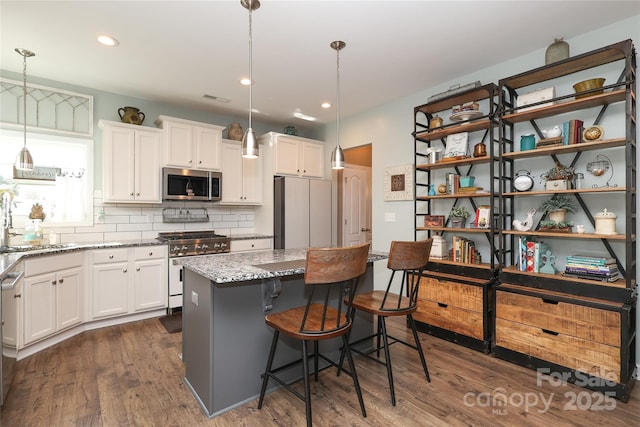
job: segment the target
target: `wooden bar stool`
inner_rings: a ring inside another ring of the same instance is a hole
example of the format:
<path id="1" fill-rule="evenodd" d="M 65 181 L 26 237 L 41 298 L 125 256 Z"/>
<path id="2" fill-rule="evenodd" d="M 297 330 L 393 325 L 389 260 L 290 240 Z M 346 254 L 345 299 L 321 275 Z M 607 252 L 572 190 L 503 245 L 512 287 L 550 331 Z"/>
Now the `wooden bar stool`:
<path id="1" fill-rule="evenodd" d="M 427 381 L 431 382 L 425 358 L 420 343 L 412 314 L 417 310 L 417 302 L 420 278 L 429 258 L 432 242 L 432 238 L 424 241 L 393 241 L 390 248 L 387 266 L 391 271 L 389 282 L 385 291 L 379 290 L 356 295 L 350 305 L 352 319 L 356 309 L 377 316 L 378 320 L 377 331 L 372 335 L 358 340 L 350 344 L 352 350 L 386 366 L 390 390 L 392 406 L 396 403 L 389 345 L 398 342 L 413 348 L 418 351 Z M 406 316 L 414 337 L 415 345 L 388 335 L 386 327 L 386 318 L 394 316 Z M 353 347 L 357 344 L 376 336 L 376 346 L 373 350 L 366 352 L 361 351 Z M 392 292 L 392 288 L 397 287 L 398 283 L 394 282 L 395 272 L 402 272 L 402 276 L 397 294 Z M 339 372 L 346 352 L 343 350 L 339 364 Z M 380 359 L 381 344 L 385 354 L 384 361 Z M 375 358 L 370 355 L 373 351 L 377 353 Z"/>
<path id="2" fill-rule="evenodd" d="M 342 337 L 344 350 L 340 352 L 342 362 L 345 352 L 352 372 L 345 371 L 353 380 L 363 417 L 367 417 L 352 355 L 349 349 L 347 337 L 352 325 L 352 313 L 346 304 L 351 303 L 361 277 L 365 272 L 368 258 L 369 244 L 359 246 L 336 248 L 310 248 L 307 252 L 304 279 L 305 285 L 311 287 L 306 305 L 275 313 L 270 313 L 265 316 L 266 324 L 274 329 L 273 339 L 265 371 L 262 377 L 263 381 L 257 409 L 262 407 L 268 382 L 271 378 L 305 402 L 307 425 L 312 426 L 311 401 L 309 378 L 309 357 L 313 357 L 315 381 L 318 381 L 318 361 L 320 357 L 334 367 L 338 364 L 318 352 L 318 341 Z M 302 359 L 276 368 L 272 367 L 280 333 L 301 341 Z M 305 395 L 301 394 L 276 375 L 300 362 L 302 363 Z M 308 355 L 307 342 L 313 342 L 313 354 Z"/>

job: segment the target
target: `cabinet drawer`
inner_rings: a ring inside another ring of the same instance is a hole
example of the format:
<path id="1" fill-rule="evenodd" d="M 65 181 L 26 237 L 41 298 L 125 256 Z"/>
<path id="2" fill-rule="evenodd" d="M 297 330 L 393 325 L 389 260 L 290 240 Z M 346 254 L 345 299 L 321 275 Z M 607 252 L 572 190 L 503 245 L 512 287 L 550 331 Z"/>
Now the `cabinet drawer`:
<path id="1" fill-rule="evenodd" d="M 27 277 L 33 276 L 45 273 L 49 273 L 82 266 L 82 252 L 75 252 L 66 254 L 42 256 L 32 259 L 26 260 L 24 264 L 24 276 Z"/>
<path id="2" fill-rule="evenodd" d="M 412 315 L 416 321 L 423 322 L 444 329 L 475 338 L 480 340 L 484 340 L 483 327 L 483 315 L 482 311 L 474 311 L 461 308 L 451 305 L 447 305 L 431 301 L 418 299 L 418 310 Z"/>
<path id="3" fill-rule="evenodd" d="M 539 297 L 498 291 L 496 293 L 496 318 L 505 320 L 569 336 L 596 343 L 619 347 L 621 338 L 620 332 L 621 328 L 621 320 L 620 313 L 613 311 Z"/>
<path id="4" fill-rule="evenodd" d="M 134 248 L 134 260 L 155 259 L 161 259 L 167 257 L 167 250 L 166 246 L 158 245 L 156 246 L 148 246 L 138 247 Z"/>
<path id="5" fill-rule="evenodd" d="M 258 250 L 271 249 L 271 239 L 246 239 L 242 240 L 231 240 L 230 251 L 232 252 L 251 251 Z"/>
<path id="6" fill-rule="evenodd" d="M 117 262 L 128 262 L 128 248 L 111 248 L 109 249 L 94 250 L 92 256 L 93 260 L 93 264 L 99 264 Z"/>
<path id="7" fill-rule="evenodd" d="M 496 321 L 495 345 L 534 357 L 584 372 L 598 377 L 620 382 L 621 362 L 620 358 L 621 352 L 619 347 L 599 343 L 558 332 L 499 318 Z"/>
<path id="8" fill-rule="evenodd" d="M 477 312 L 482 313 L 483 307 L 483 288 L 479 286 L 475 286 L 447 280 L 426 277 L 422 277 L 419 292 L 419 298 L 424 300 Z"/>

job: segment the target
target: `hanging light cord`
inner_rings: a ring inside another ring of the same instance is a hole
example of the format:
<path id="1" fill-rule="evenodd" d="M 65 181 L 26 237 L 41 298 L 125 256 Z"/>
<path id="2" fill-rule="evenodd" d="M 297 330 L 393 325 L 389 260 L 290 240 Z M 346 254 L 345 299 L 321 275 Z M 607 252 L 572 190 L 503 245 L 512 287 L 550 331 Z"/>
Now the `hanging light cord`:
<path id="1" fill-rule="evenodd" d="M 249 87 L 249 121 L 248 125 L 249 129 L 252 129 L 252 88 L 253 84 L 252 73 L 252 14 L 253 6 L 249 0 L 249 8 L 248 6 L 249 12 L 249 80 L 250 78 Z"/>
<path id="2" fill-rule="evenodd" d="M 27 148 L 26 147 L 27 135 L 26 137 L 27 127 L 27 118 L 26 114 L 27 110 L 27 62 L 26 60 L 27 56 L 32 56 L 29 51 L 18 51 L 23 57 L 23 97 L 24 95 L 23 102 L 23 119 L 24 123 L 23 130 L 24 128 L 23 137 L 23 147 Z"/>
<path id="3" fill-rule="evenodd" d="M 337 55 L 337 73 L 336 96 L 336 140 L 338 148 L 340 145 L 339 137 L 340 133 L 340 126 L 339 122 L 340 114 L 340 64 L 339 53 L 341 49 L 339 43 L 336 49 Z"/>

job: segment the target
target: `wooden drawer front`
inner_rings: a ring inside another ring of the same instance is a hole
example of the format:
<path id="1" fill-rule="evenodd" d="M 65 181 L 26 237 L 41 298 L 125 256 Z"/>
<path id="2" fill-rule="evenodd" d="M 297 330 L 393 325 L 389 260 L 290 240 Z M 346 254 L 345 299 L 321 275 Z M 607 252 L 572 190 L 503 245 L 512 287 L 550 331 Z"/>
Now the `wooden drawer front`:
<path id="1" fill-rule="evenodd" d="M 247 239 L 243 240 L 231 240 L 230 247 L 230 252 L 250 251 L 267 249 L 271 249 L 271 239 Z"/>
<path id="2" fill-rule="evenodd" d="M 574 369 L 605 379 L 620 383 L 620 348 L 599 343 L 556 332 L 544 331 L 540 328 L 511 321 L 497 317 L 496 322 L 495 345 L 506 348 L 563 366 Z"/>
<path id="3" fill-rule="evenodd" d="M 475 286 L 442 279 L 438 279 L 422 277 L 419 292 L 419 298 L 433 302 L 477 312 L 482 313 L 483 309 L 483 288 L 479 286 Z"/>
<path id="4" fill-rule="evenodd" d="M 539 297 L 517 294 L 509 292 L 502 292 L 498 290 L 496 294 L 496 317 L 530 326 L 555 332 L 593 342 L 616 347 L 620 347 L 621 339 L 621 318 L 618 312 L 563 302 L 552 301 L 548 302 Z"/>
<path id="5" fill-rule="evenodd" d="M 124 262 L 128 261 L 128 248 L 114 248 L 112 249 L 108 249 L 94 250 L 92 255 L 93 259 L 93 264 L 98 264 L 116 262 Z"/>
<path id="6" fill-rule="evenodd" d="M 155 259 L 161 259 L 166 257 L 167 248 L 166 246 L 158 245 L 159 246 L 154 246 L 134 247 L 134 260 Z"/>
<path id="7" fill-rule="evenodd" d="M 433 301 L 419 299 L 417 312 L 413 316 L 415 320 L 421 322 L 481 340 L 484 340 L 483 327 L 483 315 L 482 311 L 474 311 L 468 310 L 451 305 L 447 306 Z"/>
<path id="8" fill-rule="evenodd" d="M 82 252 L 78 251 L 67 254 L 59 254 L 42 256 L 26 260 L 24 264 L 24 276 L 28 277 L 45 273 L 55 272 L 72 268 L 81 267 L 83 257 Z"/>

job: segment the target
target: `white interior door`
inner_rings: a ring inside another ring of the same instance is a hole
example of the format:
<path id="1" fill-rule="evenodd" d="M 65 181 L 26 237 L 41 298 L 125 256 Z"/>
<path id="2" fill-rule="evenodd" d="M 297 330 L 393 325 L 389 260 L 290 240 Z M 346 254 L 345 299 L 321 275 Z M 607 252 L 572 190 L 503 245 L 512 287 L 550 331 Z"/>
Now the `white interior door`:
<path id="1" fill-rule="evenodd" d="M 347 166 L 343 172 L 343 239 L 342 246 L 352 246 L 362 244 L 368 241 L 366 236 L 370 235 L 370 227 L 368 226 L 367 215 L 368 210 L 366 205 L 367 195 L 367 172 L 366 168 L 358 168 Z"/>

